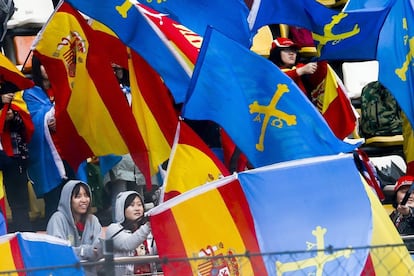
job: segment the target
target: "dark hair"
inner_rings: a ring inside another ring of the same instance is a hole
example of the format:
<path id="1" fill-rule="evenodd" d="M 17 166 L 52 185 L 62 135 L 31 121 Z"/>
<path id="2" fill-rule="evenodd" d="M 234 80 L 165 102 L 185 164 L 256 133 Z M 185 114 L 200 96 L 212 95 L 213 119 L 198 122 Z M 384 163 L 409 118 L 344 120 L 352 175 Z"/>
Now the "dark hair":
<path id="1" fill-rule="evenodd" d="M 124 208 L 124 212 L 132 203 L 135 199 L 135 198 L 139 198 L 143 206 L 145 212 L 145 207 L 144 202 L 141 196 L 135 193 L 130 193 L 132 194 L 128 195 L 125 201 Z M 140 226 L 136 224 L 138 223 L 132 223 L 125 218 L 124 222 L 120 224 L 124 227 L 124 228 L 133 231 L 134 231 Z"/>
<path id="2" fill-rule="evenodd" d="M 45 90 L 43 84 L 43 78 L 41 72 L 41 63 L 39 59 L 34 55 L 32 57 L 32 64 L 31 75 L 32 79 L 36 86 L 38 86 Z"/>
<path id="3" fill-rule="evenodd" d="M 273 62 L 273 63 L 279 67 L 284 67 L 285 65 L 281 58 L 281 51 L 287 48 L 282 48 L 276 47 L 272 49 L 271 50 L 268 59 Z M 297 63 L 299 58 L 299 55 L 297 55 L 295 63 Z"/>
<path id="4" fill-rule="evenodd" d="M 83 187 L 88 197 L 91 198 L 91 195 L 90 190 L 88 185 L 82 182 L 78 182 L 74 187 L 71 194 L 71 201 L 72 199 L 72 198 L 77 196 L 80 192 L 81 187 Z M 88 207 L 88 209 L 86 213 L 87 214 L 83 214 L 81 219 L 83 220 L 81 221 L 85 221 L 87 216 L 91 211 L 91 201 Z"/>

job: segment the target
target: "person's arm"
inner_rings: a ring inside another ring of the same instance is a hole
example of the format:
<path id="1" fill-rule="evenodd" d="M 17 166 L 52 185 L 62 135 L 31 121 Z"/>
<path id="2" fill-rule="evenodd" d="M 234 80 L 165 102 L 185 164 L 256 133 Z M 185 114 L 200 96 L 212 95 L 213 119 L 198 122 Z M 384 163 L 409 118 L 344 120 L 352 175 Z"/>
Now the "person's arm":
<path id="1" fill-rule="evenodd" d="M 87 222 L 85 226 L 85 230 L 83 235 L 84 239 L 82 239 L 82 244 L 74 248 L 75 252 L 81 259 L 86 260 L 90 260 L 95 261 L 103 256 L 102 248 L 102 244 L 100 242 L 100 238 L 102 230 L 102 226 L 96 216 L 90 215 Z M 93 240 L 90 239 L 92 236 Z"/>
<path id="2" fill-rule="evenodd" d="M 133 233 L 123 230 L 118 233 L 123 227 L 119 224 L 113 224 L 108 227 L 106 234 L 107 239 L 113 237 L 114 249 L 121 251 L 130 251 L 135 249 L 146 240 L 151 230 L 149 222 L 144 224 Z"/>
<path id="3" fill-rule="evenodd" d="M 311 62 L 299 67 L 299 65 L 296 69 L 296 72 L 298 76 L 300 76 L 310 74 L 314 74 L 316 72 L 317 68 L 317 63 L 315 62 Z"/>

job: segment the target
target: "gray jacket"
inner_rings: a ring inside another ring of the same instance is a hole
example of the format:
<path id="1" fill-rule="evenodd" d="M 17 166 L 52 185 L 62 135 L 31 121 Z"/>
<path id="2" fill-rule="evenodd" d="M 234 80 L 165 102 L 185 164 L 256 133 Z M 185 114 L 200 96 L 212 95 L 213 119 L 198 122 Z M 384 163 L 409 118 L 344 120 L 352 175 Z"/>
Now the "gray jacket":
<path id="1" fill-rule="evenodd" d="M 130 154 L 122 155 L 122 159 L 115 165 L 112 168 L 109 172 L 104 175 L 103 183 L 107 184 L 109 182 L 119 180 L 129 181 L 134 182 L 139 186 L 145 186 L 145 179 L 143 175 L 139 169 L 135 164 Z"/>
<path id="2" fill-rule="evenodd" d="M 127 198 L 130 194 L 136 194 L 140 197 L 143 204 L 144 204 L 144 200 L 140 194 L 134 191 L 126 191 L 119 194 L 116 201 L 115 210 L 115 218 L 116 222 L 109 225 L 106 231 L 106 239 L 113 238 L 114 252 L 114 256 L 117 257 L 134 256 L 136 248 L 146 240 L 151 231 L 149 221 L 140 227 L 134 232 L 125 229 L 121 224 L 125 221 L 124 210 L 125 202 Z M 123 265 L 121 266 L 116 266 L 116 275 L 133 275 L 133 265 Z"/>
<path id="3" fill-rule="evenodd" d="M 100 238 L 102 227 L 96 216 L 89 214 L 86 220 L 85 227 L 82 236 L 80 237 L 73 218 L 71 208 L 71 195 L 75 185 L 82 181 L 76 180 L 71 180 L 66 183 L 63 188 L 61 194 L 58 209 L 50 218 L 47 225 L 47 234 L 61 238 L 70 241 L 70 243 L 74 249 L 78 257 L 82 260 L 95 260 L 102 256 L 100 249 L 102 248 L 100 244 Z M 93 249 L 98 248 L 98 253 Z M 90 191 L 89 185 L 88 187 Z"/>

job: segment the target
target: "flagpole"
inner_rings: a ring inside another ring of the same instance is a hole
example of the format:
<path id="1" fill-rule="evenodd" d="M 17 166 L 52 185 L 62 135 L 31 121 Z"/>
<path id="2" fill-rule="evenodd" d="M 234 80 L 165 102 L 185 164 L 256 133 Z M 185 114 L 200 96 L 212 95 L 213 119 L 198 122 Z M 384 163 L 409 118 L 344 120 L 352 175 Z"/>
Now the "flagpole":
<path id="1" fill-rule="evenodd" d="M 162 41 L 170 51 L 175 58 L 190 78 L 191 78 L 192 74 L 192 71 L 188 65 L 174 49 L 169 42 L 167 37 L 162 33 L 154 23 L 150 20 L 144 15 L 149 12 L 147 11 L 140 6 L 141 3 L 135 0 L 129 0 L 137 9 L 140 13 L 142 17 L 146 20 L 149 25 Z"/>
<path id="2" fill-rule="evenodd" d="M 46 28 L 50 21 L 56 13 L 57 11 L 63 3 L 65 1 L 61 0 L 60 0 L 58 4 L 56 6 L 54 10 L 46 22 L 39 31 L 36 36 L 36 37 L 33 42 L 30 49 L 29 55 L 30 55 L 30 51 L 31 53 L 36 47 L 43 33 L 45 28 Z"/>

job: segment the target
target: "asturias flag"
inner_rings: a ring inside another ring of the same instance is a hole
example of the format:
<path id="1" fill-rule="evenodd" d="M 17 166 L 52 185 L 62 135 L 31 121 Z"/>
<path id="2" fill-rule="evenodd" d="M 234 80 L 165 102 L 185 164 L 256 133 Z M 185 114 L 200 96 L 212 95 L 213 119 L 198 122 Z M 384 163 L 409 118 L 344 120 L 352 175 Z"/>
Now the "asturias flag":
<path id="1" fill-rule="evenodd" d="M 385 21 L 378 42 L 378 54 L 377 59 L 379 62 L 379 80 L 383 85 L 389 89 L 406 115 L 412 126 L 414 126 L 414 70 L 412 61 L 414 48 L 414 0 L 395 0 L 390 12 Z"/>
<path id="2" fill-rule="evenodd" d="M 363 182 L 351 154 L 339 156 L 325 156 L 285 162 L 243 172 L 220 179 L 192 190 L 163 203 L 149 211 L 152 229 L 161 258 L 172 259 L 200 257 L 189 262 L 165 261 L 163 268 L 164 272 L 191 275 L 209 275 L 215 271 L 228 275 L 295 275 L 299 273 L 306 275 L 381 275 L 387 271 L 397 272 L 403 275 L 409 273 L 413 262 L 406 248 L 401 246 L 402 241 L 381 204 Z M 376 248 L 370 245 L 385 247 Z"/>
<path id="3" fill-rule="evenodd" d="M 350 60 L 371 59 L 375 59 L 376 55 L 378 36 L 381 30 L 382 24 L 389 10 L 389 5 L 381 5 L 377 7 L 373 7 L 369 4 L 369 8 L 346 11 L 338 11 L 327 7 L 315 0 L 297 0 L 293 1 L 275 0 L 262 0 L 254 2 L 249 15 L 249 24 L 254 33 L 261 27 L 266 25 L 283 23 L 289 25 L 302 27 L 311 31 L 320 59 L 329 60 L 338 60 L 345 59 Z"/>
<path id="4" fill-rule="evenodd" d="M 343 142 L 336 137 L 318 111 L 288 76 L 272 63 L 216 31 L 211 28 L 204 38 L 203 45 L 196 66 L 189 91 L 190 95 L 183 108 L 183 117 L 196 120 L 213 120 L 221 126 L 245 155 L 254 167 L 272 164 L 283 161 L 352 151 L 356 146 Z"/>

